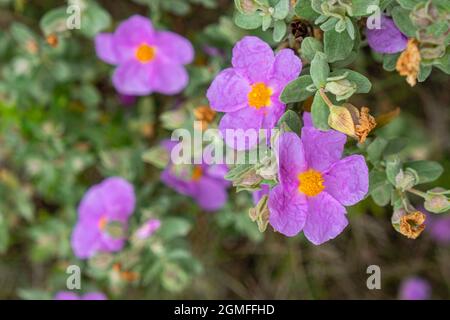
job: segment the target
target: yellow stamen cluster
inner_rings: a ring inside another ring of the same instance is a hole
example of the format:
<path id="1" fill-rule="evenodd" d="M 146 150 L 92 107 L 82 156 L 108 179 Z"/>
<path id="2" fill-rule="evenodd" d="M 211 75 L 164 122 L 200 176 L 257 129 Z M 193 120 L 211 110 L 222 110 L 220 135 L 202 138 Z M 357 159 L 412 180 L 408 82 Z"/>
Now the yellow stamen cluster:
<path id="1" fill-rule="evenodd" d="M 251 86 L 251 90 L 248 94 L 248 102 L 249 106 L 254 108 L 257 109 L 270 106 L 271 102 L 270 98 L 273 93 L 272 89 L 262 82 L 257 82 L 259 83 L 256 83 Z"/>
<path id="2" fill-rule="evenodd" d="M 154 46 L 150 46 L 146 44 L 142 44 L 137 48 L 136 53 L 136 59 L 142 63 L 146 63 L 150 62 L 155 59 L 156 50 Z"/>
<path id="3" fill-rule="evenodd" d="M 191 179 L 194 181 L 198 181 L 203 175 L 203 171 L 201 166 L 195 166 L 192 172 Z"/>
<path id="4" fill-rule="evenodd" d="M 311 197 L 317 196 L 319 194 L 324 190 L 325 186 L 323 185 L 324 181 L 321 173 L 313 169 L 310 169 L 304 172 L 303 172 L 298 175 L 299 185 L 298 187 L 299 191 L 308 196 Z"/>
<path id="5" fill-rule="evenodd" d="M 108 222 L 108 220 L 106 216 L 102 216 L 98 222 L 98 227 L 100 230 L 104 230 Z"/>

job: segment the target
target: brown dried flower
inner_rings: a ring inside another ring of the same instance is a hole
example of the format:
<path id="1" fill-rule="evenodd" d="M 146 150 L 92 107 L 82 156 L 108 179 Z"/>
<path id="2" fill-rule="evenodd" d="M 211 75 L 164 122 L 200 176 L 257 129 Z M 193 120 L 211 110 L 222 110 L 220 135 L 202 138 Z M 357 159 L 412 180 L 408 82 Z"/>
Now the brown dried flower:
<path id="1" fill-rule="evenodd" d="M 205 130 L 208 126 L 214 119 L 216 115 L 216 112 L 210 108 L 211 107 L 204 105 L 206 106 L 200 106 L 194 109 L 193 113 L 196 120 L 201 121 L 201 126 L 202 130 Z"/>
<path id="2" fill-rule="evenodd" d="M 419 211 L 415 211 L 415 212 L 407 214 L 401 217 L 400 220 L 399 230 L 401 234 L 411 239 L 416 239 L 422 232 L 425 228 L 425 225 L 426 215 Z"/>
<path id="3" fill-rule="evenodd" d="M 402 53 L 398 59 L 396 65 L 396 69 L 401 76 L 406 76 L 406 80 L 410 86 L 414 86 L 417 81 L 417 76 L 420 68 L 420 64 L 421 58 L 417 40 L 413 39 L 409 39 L 406 49 Z"/>
<path id="4" fill-rule="evenodd" d="M 51 34 L 47 36 L 46 39 L 47 45 L 48 43 L 51 47 L 56 48 L 58 45 L 59 41 L 57 35 L 53 34 Z"/>

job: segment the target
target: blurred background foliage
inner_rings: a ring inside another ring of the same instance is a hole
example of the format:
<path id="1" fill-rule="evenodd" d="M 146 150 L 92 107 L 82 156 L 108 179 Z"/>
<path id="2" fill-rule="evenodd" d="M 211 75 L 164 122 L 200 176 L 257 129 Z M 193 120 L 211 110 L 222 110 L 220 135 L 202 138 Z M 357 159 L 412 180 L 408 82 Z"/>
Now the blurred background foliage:
<path id="1" fill-rule="evenodd" d="M 142 160 L 146 151 L 170 135 L 171 119 L 160 115 L 181 107 L 189 114 L 193 107 L 205 104 L 205 91 L 216 73 L 228 64 L 233 44 L 248 32 L 233 24 L 234 4 L 232 0 L 86 0 L 70 1 L 86 5 L 86 28 L 60 33 L 55 39 L 46 30 L 67 2 L 54 0 L 0 0 L 0 298 L 44 299 L 53 297 L 56 292 L 65 289 L 66 267 L 71 264 L 81 265 L 83 273 L 83 291 L 101 290 L 111 298 L 136 299 L 177 298 L 260 298 L 297 299 L 396 298 L 399 284 L 406 276 L 419 275 L 432 282 L 433 298 L 450 298 L 450 246 L 433 242 L 426 232 L 416 241 L 406 239 L 391 228 L 389 209 L 379 208 L 370 198 L 349 209 L 350 225 L 340 237 L 321 246 L 313 246 L 300 236 L 291 239 L 271 231 L 261 234 L 248 217 L 248 210 L 252 205 L 250 193 L 231 193 L 227 205 L 217 213 L 203 213 L 192 201 L 163 186 L 159 180 L 160 170 Z M 139 98 L 130 105 L 118 96 L 110 82 L 111 68 L 96 58 L 92 37 L 99 31 L 112 31 L 119 22 L 136 13 L 149 16 L 155 25 L 184 35 L 192 41 L 196 50 L 196 61 L 188 67 L 191 82 L 184 93 L 174 97 L 155 95 Z M 379 135 L 402 137 L 408 144 L 408 153 L 415 159 L 438 160 L 444 167 L 446 172 L 435 185 L 450 188 L 449 77 L 435 68 L 428 80 L 411 89 L 398 74 L 385 72 L 369 51 L 365 48 L 350 67 L 369 77 L 374 87 L 370 94 L 354 96 L 355 104 L 370 106 L 376 115 L 400 106 L 402 114 Z M 89 186 L 113 175 L 120 175 L 134 184 L 139 199 L 130 230 L 134 230 L 149 217 L 162 219 L 162 228 L 145 243 L 132 242 L 120 253 L 99 255 L 87 262 L 78 261 L 72 253 L 69 243 L 79 201 Z M 366 268 L 374 263 L 382 269 L 382 290 L 368 290 Z M 272 34 L 255 31 L 262 38 L 273 44 Z"/>

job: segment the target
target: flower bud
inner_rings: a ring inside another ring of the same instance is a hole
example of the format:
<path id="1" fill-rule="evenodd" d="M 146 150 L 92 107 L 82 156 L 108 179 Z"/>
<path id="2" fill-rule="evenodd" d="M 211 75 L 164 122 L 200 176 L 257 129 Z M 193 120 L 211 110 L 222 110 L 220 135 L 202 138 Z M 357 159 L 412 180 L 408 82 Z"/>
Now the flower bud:
<path id="1" fill-rule="evenodd" d="M 418 178 L 417 173 L 413 170 L 408 168 L 405 170 L 400 170 L 400 171 L 395 178 L 396 186 L 396 187 L 402 191 L 405 191 L 411 188 L 416 185 L 419 179 Z"/>
<path id="2" fill-rule="evenodd" d="M 254 222 L 256 222 L 258 226 L 258 228 L 260 232 L 264 232 L 266 230 L 269 220 L 269 215 L 270 213 L 268 207 L 268 196 L 264 195 L 260 200 L 256 206 L 256 207 L 250 209 L 249 212 L 250 219 Z"/>
<path id="3" fill-rule="evenodd" d="M 342 80 L 332 81 L 327 83 L 325 87 L 326 90 L 330 92 L 336 96 L 337 101 L 345 100 L 356 92 L 357 88 L 356 84 L 346 79 L 340 79 Z"/>
<path id="4" fill-rule="evenodd" d="M 434 213 L 442 213 L 447 211 L 450 210 L 450 202 L 446 195 L 441 193 L 445 192 L 447 191 L 441 188 L 436 188 L 427 192 L 427 198 L 425 199 L 424 206 L 427 211 Z"/>

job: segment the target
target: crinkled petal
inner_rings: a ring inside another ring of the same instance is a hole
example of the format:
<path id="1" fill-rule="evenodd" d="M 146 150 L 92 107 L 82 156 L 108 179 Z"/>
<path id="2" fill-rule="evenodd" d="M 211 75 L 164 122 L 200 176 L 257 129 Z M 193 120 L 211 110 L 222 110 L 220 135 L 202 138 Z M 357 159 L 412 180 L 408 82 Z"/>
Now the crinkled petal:
<path id="1" fill-rule="evenodd" d="M 163 94 L 170 95 L 179 93 L 187 86 L 189 79 L 188 73 L 183 65 L 161 59 L 157 59 L 152 63 L 148 63 L 151 65 L 150 78 L 149 82 L 150 86 L 153 90 Z"/>
<path id="2" fill-rule="evenodd" d="M 321 131 L 312 127 L 302 127 L 302 140 L 305 152 L 306 159 L 309 167 L 319 171 L 324 171 L 341 158 L 346 140 L 346 136 L 343 134 L 334 130 Z"/>
<path id="3" fill-rule="evenodd" d="M 80 300 L 80 298 L 76 293 L 68 291 L 60 291 L 55 295 L 54 300 Z"/>
<path id="4" fill-rule="evenodd" d="M 135 58 L 136 51 L 139 46 L 140 45 L 145 43 L 151 45 L 154 41 L 154 30 L 150 19 L 139 15 L 133 15 L 119 25 L 114 34 L 114 44 L 117 57 L 120 62 L 124 62 Z"/>
<path id="5" fill-rule="evenodd" d="M 90 292 L 92 293 L 87 293 L 82 296 L 82 300 L 107 300 L 107 299 L 106 295 L 100 292 Z"/>
<path id="6" fill-rule="evenodd" d="M 248 106 L 248 94 L 251 89 L 250 85 L 247 80 L 231 68 L 228 68 L 219 73 L 215 78 L 207 91 L 207 95 L 211 108 L 220 112 L 233 112 Z"/>
<path id="7" fill-rule="evenodd" d="M 120 177 L 112 177 L 104 180 L 101 184 L 101 190 L 102 194 L 98 201 L 103 201 L 105 208 L 107 217 L 113 220 L 123 221 L 121 222 L 127 221 L 128 217 L 134 212 L 135 204 L 136 200 L 133 186 L 126 180 Z"/>
<path id="8" fill-rule="evenodd" d="M 308 212 L 305 226 L 303 230 L 305 235 L 309 241 L 316 245 L 319 245 L 338 236 L 345 228 L 348 223 L 346 216 L 346 210 L 339 202 L 326 192 L 322 192 L 316 196 L 308 198 Z"/>
<path id="9" fill-rule="evenodd" d="M 190 196 L 194 196 L 195 192 L 194 182 L 190 181 L 188 176 L 184 177 L 178 177 L 174 172 L 174 166 L 170 165 L 162 172 L 160 178 L 162 182 L 179 193 L 185 195 Z"/>
<path id="10" fill-rule="evenodd" d="M 119 93 L 129 95 L 143 96 L 152 93 L 153 89 L 150 83 L 150 79 L 152 75 L 152 70 L 151 63 L 144 64 L 139 62 L 136 60 L 130 60 L 118 66 L 113 75 L 112 79 L 114 86 Z"/>
<path id="11" fill-rule="evenodd" d="M 200 207 L 205 210 L 210 211 L 214 211 L 219 209 L 223 207 L 227 199 L 227 195 L 226 188 L 221 182 L 209 177 L 202 177 L 197 183 L 197 189 L 196 193 L 195 198 Z"/>
<path id="12" fill-rule="evenodd" d="M 375 51 L 380 53 L 384 53 L 391 54 L 400 52 L 404 50 L 407 45 L 408 39 L 397 27 L 392 19 L 385 16 L 381 16 L 381 29 L 368 29 L 366 26 L 366 35 L 369 46 Z"/>
<path id="13" fill-rule="evenodd" d="M 261 189 L 253 192 L 252 195 L 252 197 L 254 205 L 256 205 L 264 195 L 269 195 L 270 190 L 270 186 L 267 184 L 261 184 Z"/>
<path id="14" fill-rule="evenodd" d="M 194 57 L 194 50 L 189 40 L 175 33 L 167 31 L 160 31 L 155 33 L 155 37 L 154 42 L 157 48 L 157 54 L 163 54 L 165 58 L 177 64 L 187 64 L 191 63 Z"/>
<path id="15" fill-rule="evenodd" d="M 268 130 L 270 130 L 274 128 L 283 114 L 286 108 L 286 106 L 280 102 L 278 100 L 278 94 L 276 97 L 272 97 L 272 104 L 271 106 L 266 108 L 264 116 L 263 121 L 262 127 Z"/>
<path id="16" fill-rule="evenodd" d="M 369 182 L 368 173 L 368 169 L 364 157 L 360 155 L 353 155 L 340 160 L 332 165 L 328 171 L 324 175 L 324 179 L 325 191 L 331 195 L 343 205 L 348 206 L 356 204 L 364 198 L 368 191 Z"/>
<path id="17" fill-rule="evenodd" d="M 113 34 L 107 33 L 100 33 L 96 35 L 95 40 L 95 48 L 97 56 L 104 61 L 110 64 L 118 64 L 119 61 L 117 55 L 115 51 L 114 44 L 113 40 L 114 38 Z"/>
<path id="18" fill-rule="evenodd" d="M 247 107 L 235 112 L 226 113 L 222 118 L 219 125 L 219 128 L 227 145 L 237 150 L 246 150 L 251 148 L 257 144 L 259 140 L 259 130 L 261 127 L 263 119 L 263 114 L 254 108 Z"/>
<path id="19" fill-rule="evenodd" d="M 101 239 L 101 234 L 98 226 L 89 222 L 85 222 L 79 221 L 76 225 L 72 234 L 71 240 L 71 244 L 74 255 L 80 259 L 86 259 L 92 257 L 98 250 L 100 245 Z"/>
<path id="20" fill-rule="evenodd" d="M 298 174 L 306 170 L 307 168 L 307 164 L 305 158 L 304 148 L 301 139 L 293 132 L 284 132 L 279 138 L 276 148 L 279 170 L 279 179 L 285 190 L 295 190 L 298 186 Z"/>
<path id="21" fill-rule="evenodd" d="M 271 77 L 277 79 L 283 83 L 283 88 L 288 83 L 298 77 L 302 69 L 302 64 L 301 59 L 297 57 L 292 49 L 282 49 L 276 54 L 273 66 L 272 73 Z"/>
<path id="22" fill-rule="evenodd" d="M 269 220 L 270 223 L 275 230 L 289 237 L 297 235 L 303 228 L 305 224 L 308 208 L 306 198 L 302 195 L 294 190 L 285 190 L 282 185 L 279 185 L 270 191 L 269 196 L 268 205 L 270 213 Z"/>
<path id="23" fill-rule="evenodd" d="M 242 75 L 246 76 L 251 83 L 262 82 L 266 81 L 269 78 L 275 58 L 271 47 L 266 43 L 257 37 L 253 36 L 246 36 L 234 45 L 233 52 L 232 63 L 233 67 L 239 71 Z"/>

